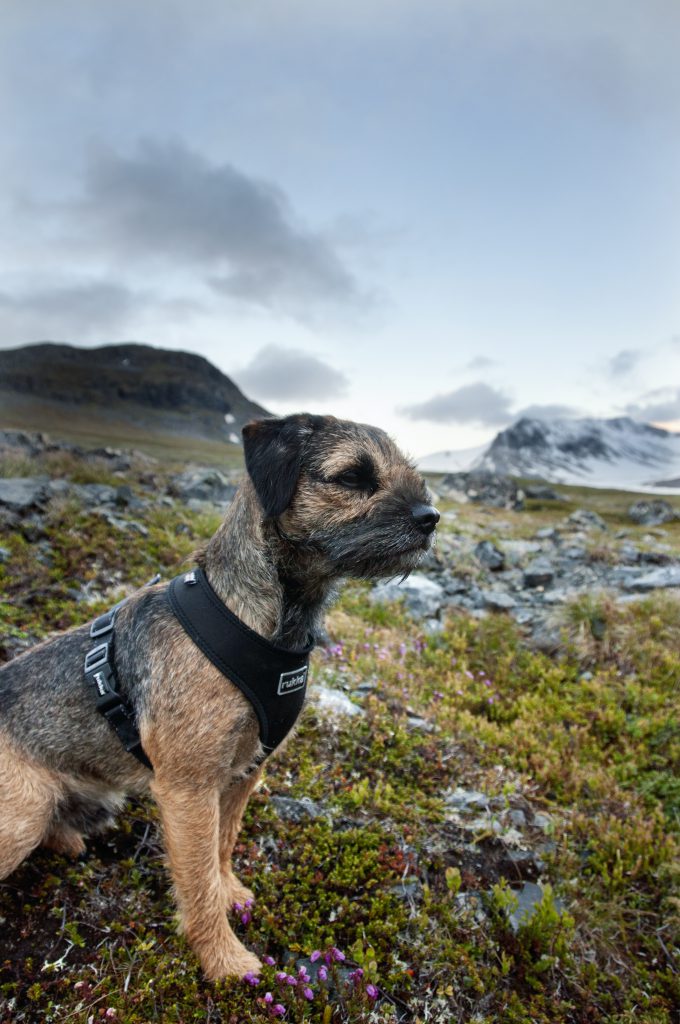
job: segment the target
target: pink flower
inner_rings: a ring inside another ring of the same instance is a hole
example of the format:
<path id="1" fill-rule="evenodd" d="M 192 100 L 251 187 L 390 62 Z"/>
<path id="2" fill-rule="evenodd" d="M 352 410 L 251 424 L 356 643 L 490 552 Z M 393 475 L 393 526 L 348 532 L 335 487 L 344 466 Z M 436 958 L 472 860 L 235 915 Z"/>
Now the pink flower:
<path id="1" fill-rule="evenodd" d="M 264 1001 L 267 1005 L 273 1003 L 273 996 L 271 992 L 266 992 L 264 997 Z"/>
<path id="2" fill-rule="evenodd" d="M 370 999 L 376 999 L 379 993 L 377 987 L 372 984 L 368 984 L 366 987 L 366 992 Z"/>
<path id="3" fill-rule="evenodd" d="M 321 965 L 318 970 L 318 979 L 321 981 L 326 981 L 328 977 L 328 972 L 325 966 Z"/>
<path id="4" fill-rule="evenodd" d="M 273 966 L 275 965 L 275 961 L 272 957 L 267 955 L 268 956 L 263 956 L 262 960 L 265 964 L 269 966 Z"/>
<path id="5" fill-rule="evenodd" d="M 281 983 L 285 983 L 288 977 L 287 973 L 284 971 L 278 971 L 275 976 L 276 980 Z"/>
<path id="6" fill-rule="evenodd" d="M 250 913 L 246 911 L 241 916 L 241 921 L 244 926 L 247 926 L 250 922 L 252 918 Z"/>
<path id="7" fill-rule="evenodd" d="M 294 976 L 290 975 L 286 975 L 286 982 L 288 985 L 295 986 L 297 985 L 297 980 Z"/>
<path id="8" fill-rule="evenodd" d="M 253 986 L 257 986 L 260 982 L 260 979 L 251 971 L 250 971 L 243 975 L 243 981 L 244 981 Z"/>
<path id="9" fill-rule="evenodd" d="M 286 1011 L 283 1005 L 279 1003 L 273 1005 L 271 1009 L 273 1015 L 278 1016 L 284 1016 Z"/>
<path id="10" fill-rule="evenodd" d="M 104 1015 L 106 1019 L 117 1019 L 117 1011 L 112 1007 L 108 1007 Z"/>
<path id="11" fill-rule="evenodd" d="M 331 956 L 334 961 L 338 962 L 342 962 L 346 959 L 345 954 L 340 951 L 337 947 L 332 947 L 330 951 Z"/>
<path id="12" fill-rule="evenodd" d="M 310 958 L 310 962 L 314 963 L 318 960 L 319 960 L 322 954 L 319 950 L 314 950 L 311 954 L 309 960 Z"/>
<path id="13" fill-rule="evenodd" d="M 303 990 L 304 997 L 308 1000 L 313 1000 L 314 996 L 313 990 L 309 987 L 305 987 Z"/>

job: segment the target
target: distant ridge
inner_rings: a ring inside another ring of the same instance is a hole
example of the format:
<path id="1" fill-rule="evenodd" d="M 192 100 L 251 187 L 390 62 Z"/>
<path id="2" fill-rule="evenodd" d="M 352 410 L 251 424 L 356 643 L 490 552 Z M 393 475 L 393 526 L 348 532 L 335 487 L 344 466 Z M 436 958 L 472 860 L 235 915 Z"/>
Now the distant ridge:
<path id="1" fill-rule="evenodd" d="M 421 469 L 444 472 L 478 468 L 522 478 L 540 478 L 549 482 L 635 490 L 672 489 L 680 472 L 680 435 L 624 417 L 608 419 L 543 419 L 522 417 L 517 422 L 497 434 L 493 441 L 464 462 L 463 453 L 436 453 L 420 460 Z"/>
<path id="2" fill-rule="evenodd" d="M 267 415 L 264 408 L 248 399 L 233 382 L 206 359 L 196 354 L 131 343 L 115 344 L 91 349 L 46 342 L 0 351 L 0 425 L 59 433 L 60 424 L 67 435 L 71 426 L 82 434 L 89 423 L 93 434 L 118 439 L 125 429 L 132 434 L 192 438 L 204 441 L 239 444 L 241 427 L 250 419 Z"/>

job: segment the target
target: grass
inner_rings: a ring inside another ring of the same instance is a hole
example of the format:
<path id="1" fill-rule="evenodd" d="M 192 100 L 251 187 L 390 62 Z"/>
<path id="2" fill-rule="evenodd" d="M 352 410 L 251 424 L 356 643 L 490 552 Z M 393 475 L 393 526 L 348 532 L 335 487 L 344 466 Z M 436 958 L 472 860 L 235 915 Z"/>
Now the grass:
<path id="1" fill-rule="evenodd" d="M 561 654 L 554 659 L 530 650 L 504 615 L 478 621 L 454 614 L 438 636 L 425 637 L 400 606 L 373 606 L 364 586 L 352 585 L 328 619 L 333 645 L 314 654 L 312 680 L 343 689 L 365 710 L 363 716 L 331 720 L 310 705 L 292 742 L 269 763 L 264 784 L 249 804 L 235 859 L 239 875 L 257 894 L 251 920 L 234 917 L 234 926 L 249 947 L 273 959 L 256 986 L 237 980 L 208 985 L 175 923 L 155 811 L 150 801 L 132 802 L 115 830 L 90 843 L 87 857 L 76 864 L 41 849 L 0 885 L 0 1021 L 4 1024 L 113 1020 L 128 1024 L 268 1021 L 279 1003 L 288 1021 L 513 1024 L 673 1024 L 680 1001 L 678 974 L 680 778 L 680 603 L 668 593 L 620 607 L 605 595 L 588 595 L 563 610 Z M 36 638 L 93 618 L 127 587 L 143 583 L 158 567 L 168 577 L 217 524 L 217 518 L 159 506 L 141 515 L 149 536 L 117 531 L 68 500 L 50 507 L 42 537 L 32 538 L 29 526 L 0 535 L 10 557 L 0 567 L 2 635 Z M 534 917 L 512 924 L 517 882 L 503 864 L 503 845 L 492 829 L 465 831 L 452 816 L 446 795 L 457 788 L 482 790 L 492 801 L 499 824 L 510 807 L 525 807 L 527 844 L 544 860 L 543 896 Z M 509 514 L 459 506 L 456 528 L 486 536 L 516 537 L 567 515 L 576 504 Z M 275 794 L 316 800 L 323 814 L 294 823 L 279 818 L 270 797 Z M 578 501 L 615 521 L 623 506 L 604 509 L 602 492 L 583 492 Z M 87 581 L 94 600 L 75 601 L 71 592 Z M 427 722 L 429 732 L 410 724 L 414 716 Z M 277 981 L 281 969 L 298 982 Z"/>

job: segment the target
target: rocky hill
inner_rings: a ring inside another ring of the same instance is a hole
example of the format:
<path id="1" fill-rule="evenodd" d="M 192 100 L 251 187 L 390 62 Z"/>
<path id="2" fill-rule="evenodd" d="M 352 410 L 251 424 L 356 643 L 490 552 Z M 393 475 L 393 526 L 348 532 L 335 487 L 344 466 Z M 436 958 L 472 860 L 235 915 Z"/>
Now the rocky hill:
<path id="1" fill-rule="evenodd" d="M 447 471 L 478 469 L 526 478 L 539 478 L 550 482 L 634 490 L 646 489 L 673 490 L 680 466 L 680 435 L 624 417 L 608 419 L 543 419 L 523 417 L 507 429 L 500 431 L 486 448 L 470 451 L 468 460 L 460 457 L 466 453 L 442 452 L 427 457 L 420 462 L 422 470 Z"/>
<path id="2" fill-rule="evenodd" d="M 232 381 L 206 359 L 195 354 L 130 343 L 85 349 L 63 344 L 42 343 L 0 352 L 0 426 L 46 430 L 56 435 L 107 436 L 118 441 L 122 429 L 128 432 L 127 440 L 138 440 L 133 434 L 189 438 L 239 444 L 241 426 L 253 417 L 266 415 L 266 410 L 248 399 Z"/>

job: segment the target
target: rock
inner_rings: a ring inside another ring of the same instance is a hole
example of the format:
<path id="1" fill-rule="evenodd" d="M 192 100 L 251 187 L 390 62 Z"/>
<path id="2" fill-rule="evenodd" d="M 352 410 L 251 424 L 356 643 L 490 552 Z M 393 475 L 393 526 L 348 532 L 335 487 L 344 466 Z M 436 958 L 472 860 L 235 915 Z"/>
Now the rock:
<path id="1" fill-rule="evenodd" d="M 177 497 L 186 502 L 192 499 L 199 501 L 207 501 L 220 505 L 230 502 L 233 498 L 237 488 L 225 474 L 213 468 L 207 467 L 200 467 L 187 470 L 171 478 L 169 489 L 170 494 Z"/>
<path id="2" fill-rule="evenodd" d="M 481 792 L 472 790 L 468 791 L 458 787 L 454 791 L 445 795 L 444 800 L 445 804 L 455 810 L 461 813 L 470 813 L 489 809 L 489 798 Z"/>
<path id="3" fill-rule="evenodd" d="M 322 808 L 308 797 L 297 799 L 291 797 L 272 795 L 270 799 L 279 817 L 283 820 L 295 823 L 299 823 L 307 819 L 314 819 L 323 816 L 324 812 Z"/>
<path id="4" fill-rule="evenodd" d="M 628 510 L 628 517 L 638 525 L 655 526 L 670 522 L 680 517 L 666 500 L 659 499 L 651 499 L 647 500 L 641 500 L 631 505 Z"/>
<path id="5" fill-rule="evenodd" d="M 668 565 L 654 570 L 632 579 L 626 584 L 626 589 L 638 592 L 646 592 L 661 588 L 667 588 L 680 587 L 680 565 Z"/>
<path id="6" fill-rule="evenodd" d="M 499 545 L 509 562 L 514 565 L 519 565 L 527 556 L 541 552 L 543 550 L 541 544 L 535 541 L 519 540 L 502 540 Z"/>
<path id="7" fill-rule="evenodd" d="M 579 561 L 585 559 L 587 556 L 587 550 L 584 546 L 577 544 L 569 544 L 562 549 L 561 553 L 564 557 L 574 561 Z"/>
<path id="8" fill-rule="evenodd" d="M 352 702 L 350 698 L 341 690 L 317 684 L 311 691 L 311 697 L 316 703 L 319 709 L 332 714 L 353 716 L 364 715 L 364 710 Z"/>
<path id="9" fill-rule="evenodd" d="M 131 531 L 139 533 L 143 537 L 148 537 L 149 531 L 147 527 L 137 521 L 121 519 L 104 509 L 97 509 L 96 514 L 100 515 L 110 527 L 123 531 Z"/>
<path id="10" fill-rule="evenodd" d="M 3 564 L 7 562 L 11 556 L 10 550 L 4 547 L 0 547 L 0 564 Z"/>
<path id="11" fill-rule="evenodd" d="M 507 611 L 515 608 L 517 604 L 516 600 L 509 594 L 500 590 L 487 590 L 482 592 L 485 607 L 495 611 Z"/>
<path id="12" fill-rule="evenodd" d="M 474 555 L 481 564 L 491 571 L 499 571 L 503 569 L 505 565 L 505 556 L 491 541 L 481 541 L 474 547 Z"/>
<path id="13" fill-rule="evenodd" d="M 606 522 L 596 513 L 592 511 L 584 509 L 577 509 L 567 518 L 566 522 L 569 526 L 588 531 L 588 530 L 597 529 L 603 531 L 607 530 Z"/>
<path id="14" fill-rule="evenodd" d="M 400 900 L 409 903 L 418 902 L 423 899 L 422 885 L 418 879 L 414 878 L 406 878 L 396 885 L 392 886 L 389 891 L 395 895 Z"/>
<path id="15" fill-rule="evenodd" d="M 566 499 L 549 486 L 545 484 L 529 484 L 524 487 L 525 494 L 528 499 L 546 501 L 564 501 Z"/>
<path id="16" fill-rule="evenodd" d="M 404 598 L 407 607 L 411 614 L 417 617 L 430 618 L 435 616 L 444 602 L 445 593 L 443 587 L 438 583 L 421 574 L 414 573 L 402 582 L 392 580 L 382 584 L 378 584 L 370 593 L 370 599 L 372 603 L 382 603 L 389 602 Z"/>
<path id="17" fill-rule="evenodd" d="M 511 912 L 506 911 L 508 917 L 508 921 L 513 932 L 517 933 L 522 925 L 527 924 L 534 916 L 537 908 L 543 898 L 543 888 L 538 884 L 528 881 L 523 883 L 522 888 L 514 892 L 518 900 L 517 909 Z M 558 912 L 562 912 L 564 908 L 560 900 L 555 898 L 554 903 Z"/>
<path id="18" fill-rule="evenodd" d="M 435 724 L 421 717 L 413 715 L 409 715 L 406 720 L 407 724 L 407 728 L 413 731 L 418 731 L 428 733 L 436 732 L 436 728 Z"/>
<path id="19" fill-rule="evenodd" d="M 523 828 L 526 824 L 526 816 L 523 810 L 519 809 L 511 809 L 508 815 L 509 819 L 514 826 L 518 828 Z"/>
<path id="20" fill-rule="evenodd" d="M 553 822 L 551 817 L 548 814 L 541 812 L 534 813 L 533 824 L 535 827 L 543 829 L 545 831 L 549 830 L 552 826 Z M 587 674 L 592 678 L 592 674 L 587 673 L 583 673 L 584 677 Z"/>
<path id="21" fill-rule="evenodd" d="M 88 484 L 74 485 L 73 490 L 85 506 L 117 505 L 117 489 L 109 485 L 92 483 Z"/>
<path id="22" fill-rule="evenodd" d="M 531 562 L 524 572 L 523 579 L 525 588 L 534 588 L 547 585 L 551 583 L 555 576 L 555 571 L 553 566 L 547 559 L 541 558 L 537 558 Z"/>
<path id="23" fill-rule="evenodd" d="M 0 504 L 15 512 L 24 512 L 30 509 L 41 507 L 47 500 L 49 496 L 49 478 L 45 476 L 38 477 L 20 477 L 0 479 Z"/>
<path id="24" fill-rule="evenodd" d="M 538 529 L 535 535 L 538 540 L 550 540 L 556 543 L 559 541 L 559 531 L 553 527 L 548 526 Z"/>
<path id="25" fill-rule="evenodd" d="M 447 475 L 440 484 L 442 492 L 451 496 L 462 495 L 468 500 L 485 506 L 518 510 L 523 507 L 524 493 L 512 478 L 484 470 L 475 470 L 467 472 L 458 472 Z"/>

